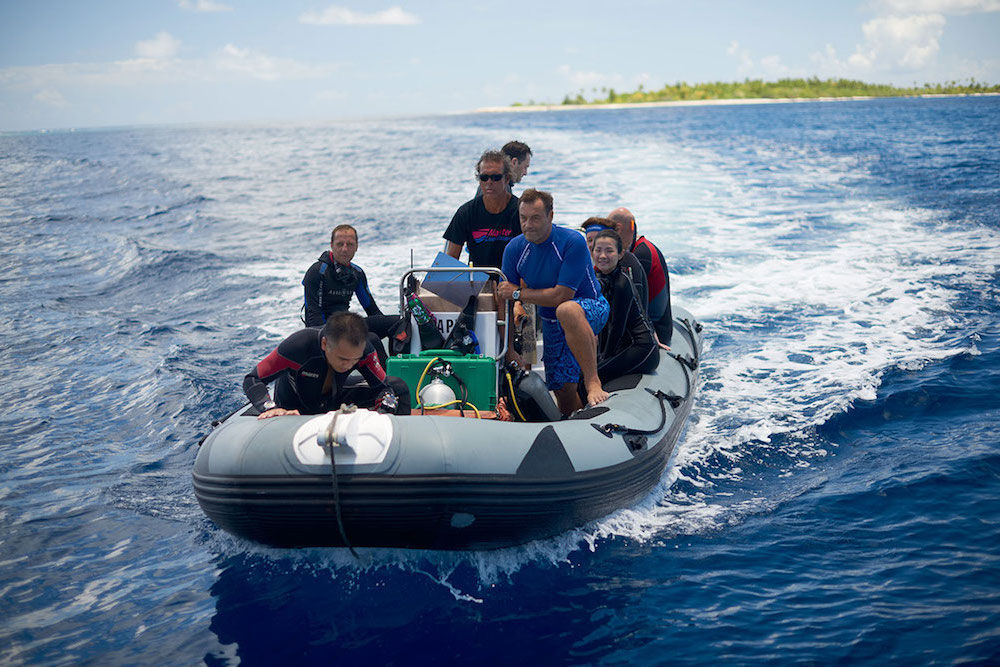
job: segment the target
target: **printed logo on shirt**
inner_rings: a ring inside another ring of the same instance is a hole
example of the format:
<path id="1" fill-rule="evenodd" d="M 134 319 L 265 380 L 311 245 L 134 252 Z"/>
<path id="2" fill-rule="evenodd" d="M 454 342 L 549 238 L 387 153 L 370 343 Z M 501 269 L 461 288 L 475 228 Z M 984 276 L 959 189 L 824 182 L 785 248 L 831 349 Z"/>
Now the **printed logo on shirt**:
<path id="1" fill-rule="evenodd" d="M 471 234 L 473 241 L 478 243 L 487 241 L 513 238 L 513 234 L 511 229 L 504 229 L 486 228 L 484 229 L 472 230 Z"/>

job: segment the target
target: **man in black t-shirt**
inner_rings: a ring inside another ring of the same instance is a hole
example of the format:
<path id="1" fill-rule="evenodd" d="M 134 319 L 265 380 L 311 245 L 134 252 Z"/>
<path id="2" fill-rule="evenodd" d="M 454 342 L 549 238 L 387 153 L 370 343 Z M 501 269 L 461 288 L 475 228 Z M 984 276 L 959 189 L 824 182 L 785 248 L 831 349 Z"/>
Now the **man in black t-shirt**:
<path id="1" fill-rule="evenodd" d="M 512 166 L 509 158 L 501 152 L 491 150 L 483 153 L 477 164 L 476 177 L 480 183 L 482 194 L 465 203 L 457 210 L 443 236 L 446 240 L 445 252 L 456 259 L 460 257 L 463 246 L 468 246 L 469 261 L 473 266 L 500 267 L 502 263 L 503 253 L 509 241 L 521 233 L 518 209 L 518 198 L 509 191 L 512 172 Z"/>

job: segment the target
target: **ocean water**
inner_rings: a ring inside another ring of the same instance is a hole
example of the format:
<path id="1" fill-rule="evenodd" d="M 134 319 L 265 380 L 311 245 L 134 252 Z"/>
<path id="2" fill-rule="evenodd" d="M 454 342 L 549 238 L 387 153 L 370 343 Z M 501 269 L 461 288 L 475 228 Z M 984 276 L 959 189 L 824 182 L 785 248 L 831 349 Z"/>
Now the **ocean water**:
<path id="1" fill-rule="evenodd" d="M 472 660 L 488 664 L 702 664 L 715 662 L 988 663 L 1000 660 L 1000 97 L 983 97 L 450 116 L 283 126 L 149 127 L 0 135 L 0 373 L 4 379 L 0 436 L 0 662 L 62 664 L 434 664 Z M 625 204 L 669 259 L 674 301 L 692 310 L 705 324 L 706 352 L 691 422 L 660 485 L 640 504 L 555 538 L 501 551 L 458 553 L 362 549 L 360 562 L 338 549 L 274 550 L 229 537 L 205 519 L 194 498 L 189 470 L 208 424 L 242 405 L 241 376 L 283 336 L 297 328 L 302 276 L 338 223 L 355 224 L 362 233 L 358 257 L 384 310 L 394 310 L 401 270 L 433 258 L 451 213 L 476 190 L 471 176 L 478 153 L 515 136 L 536 151 L 525 184 L 554 192 L 557 223 L 571 226 Z"/>

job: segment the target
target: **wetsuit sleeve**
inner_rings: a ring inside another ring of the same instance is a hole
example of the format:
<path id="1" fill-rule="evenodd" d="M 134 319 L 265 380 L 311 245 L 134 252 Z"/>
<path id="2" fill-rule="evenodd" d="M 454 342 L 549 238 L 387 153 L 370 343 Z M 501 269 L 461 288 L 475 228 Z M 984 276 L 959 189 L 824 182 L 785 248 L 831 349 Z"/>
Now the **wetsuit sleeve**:
<path id="1" fill-rule="evenodd" d="M 364 355 L 358 363 L 356 367 L 371 389 L 379 394 L 388 388 L 385 382 L 386 374 L 380 363 L 376 352 L 373 346 L 369 342 L 366 346 Z"/>
<path id="2" fill-rule="evenodd" d="M 305 325 L 309 327 L 321 326 L 325 323 L 325 319 L 322 308 L 322 278 L 319 270 L 320 262 L 316 262 L 307 271 L 302 282 L 304 288 L 305 310 Z"/>
<path id="3" fill-rule="evenodd" d="M 470 234 L 470 216 L 471 207 L 467 203 L 459 207 L 445 231 L 443 236 L 446 240 L 463 247 L 468 241 Z"/>
<path id="4" fill-rule="evenodd" d="M 664 312 L 660 319 L 656 324 L 656 329 L 659 337 L 664 344 L 669 344 L 672 337 L 673 329 L 673 323 L 671 301 L 669 272 L 666 264 L 664 261 L 664 278 L 665 282 L 664 289 L 666 300 Z"/>
<path id="5" fill-rule="evenodd" d="M 377 305 L 369 288 L 366 275 L 362 269 L 352 264 L 358 274 L 358 282 L 355 293 L 366 313 L 369 317 L 374 316 L 382 316 L 384 315 Z"/>
<path id="6" fill-rule="evenodd" d="M 650 249 L 644 244 L 636 244 L 631 251 L 639 263 L 647 277 L 647 284 L 648 282 L 648 277 L 652 270 L 652 263 L 653 259 Z"/>
<path id="7" fill-rule="evenodd" d="M 243 387 L 245 394 L 258 411 L 262 411 L 264 403 L 270 398 L 266 385 L 276 379 L 280 373 L 286 370 L 298 370 L 301 366 L 301 362 L 289 357 L 287 339 L 253 368 L 244 378 Z"/>

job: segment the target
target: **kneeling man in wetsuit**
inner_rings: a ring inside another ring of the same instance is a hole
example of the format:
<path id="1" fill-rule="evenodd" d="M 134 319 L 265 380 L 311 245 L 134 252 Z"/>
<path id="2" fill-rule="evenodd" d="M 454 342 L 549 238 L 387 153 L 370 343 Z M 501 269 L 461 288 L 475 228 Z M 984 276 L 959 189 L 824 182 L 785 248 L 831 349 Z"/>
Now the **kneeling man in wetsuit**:
<path id="1" fill-rule="evenodd" d="M 544 340 L 543 355 L 547 387 L 555 393 L 560 411 L 566 416 L 581 407 L 577 386 L 582 372 L 587 403 L 593 405 L 608 399 L 597 373 L 596 336 L 608 320 L 609 306 L 599 287 L 585 239 L 579 232 L 553 225 L 553 200 L 548 192 L 529 189 L 520 196 L 519 215 L 522 234 L 511 240 L 504 252 L 502 270 L 508 281 L 499 284 L 499 297 L 539 305 Z"/>
<path id="2" fill-rule="evenodd" d="M 322 328 L 307 328 L 291 334 L 245 376 L 243 386 L 246 394 L 263 419 L 284 415 L 317 414 L 335 410 L 345 403 L 403 415 L 410 414 L 411 404 L 409 389 L 402 379 L 385 374 L 370 340 L 364 319 L 355 313 L 341 312 L 330 316 Z M 349 374 L 356 368 L 367 383 L 345 387 Z M 273 401 L 269 396 L 266 385 L 275 381 Z"/>

